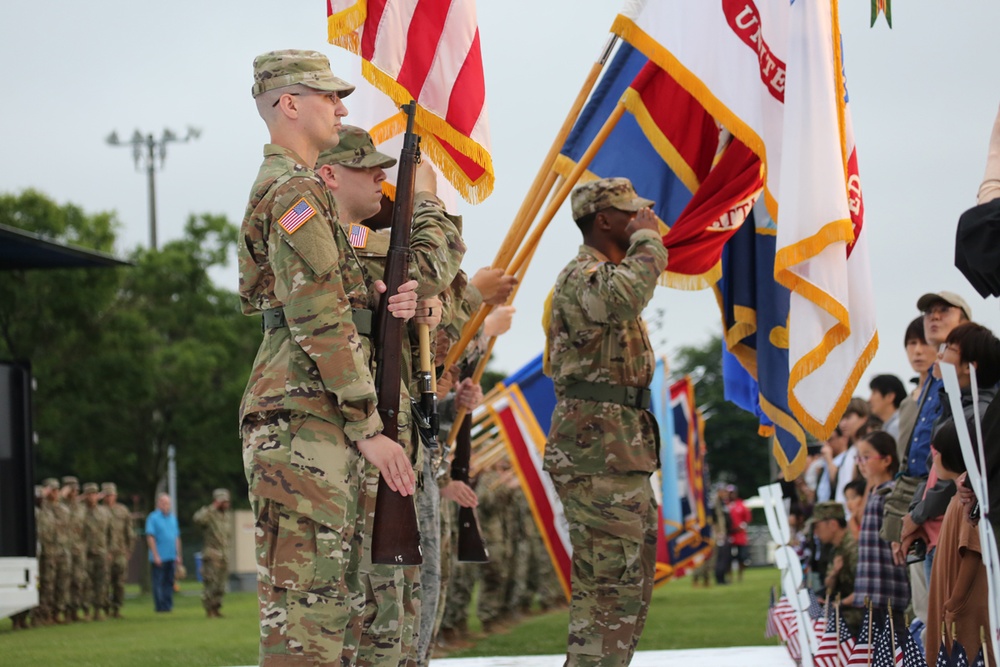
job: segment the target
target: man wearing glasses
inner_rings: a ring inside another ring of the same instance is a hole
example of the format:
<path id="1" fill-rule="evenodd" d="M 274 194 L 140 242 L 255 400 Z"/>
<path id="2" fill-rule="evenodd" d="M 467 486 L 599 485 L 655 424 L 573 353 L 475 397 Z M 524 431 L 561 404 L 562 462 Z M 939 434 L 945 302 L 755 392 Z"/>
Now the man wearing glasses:
<path id="1" fill-rule="evenodd" d="M 253 97 L 270 136 L 241 228 L 239 249 L 240 297 L 244 314 L 261 316 L 263 336 L 240 409 L 244 467 L 255 517 L 260 615 L 260 666 L 353 663 L 357 643 L 348 629 L 352 608 L 363 595 L 358 573 L 364 520 L 358 505 L 362 492 L 364 458 L 376 466 L 392 489 L 409 496 L 414 490 L 415 476 L 404 449 L 384 435 L 377 410 L 372 365 L 371 318 L 376 292 L 386 291 L 380 280 L 370 287 L 339 221 L 338 207 L 313 169 L 321 151 L 336 146 L 346 108 L 342 101 L 355 87 L 331 74 L 328 58 L 315 51 L 288 50 L 265 53 L 255 59 Z M 416 281 L 410 281 L 389 297 L 389 313 L 407 320 L 415 314 Z"/>
<path id="2" fill-rule="evenodd" d="M 929 471 L 928 463 L 933 430 L 941 415 L 943 382 L 929 373 L 920 390 L 916 420 L 911 424 L 900 424 L 900 436 L 906 443 L 901 460 L 900 478 L 887 500 L 882 537 L 892 543 L 893 557 L 900 566 L 907 562 L 907 555 L 902 548 L 904 538 L 918 530 L 921 524 L 942 514 L 955 490 L 954 484 L 947 481 L 936 482 L 931 488 L 926 488 Z M 925 338 L 928 344 L 936 349 L 943 345 L 951 331 L 961 324 L 972 319 L 971 307 L 961 296 L 949 291 L 923 294 L 917 302 L 917 308 L 922 313 Z M 923 563 L 915 563 L 911 570 L 911 577 L 919 577 L 926 582 L 926 572 Z"/>

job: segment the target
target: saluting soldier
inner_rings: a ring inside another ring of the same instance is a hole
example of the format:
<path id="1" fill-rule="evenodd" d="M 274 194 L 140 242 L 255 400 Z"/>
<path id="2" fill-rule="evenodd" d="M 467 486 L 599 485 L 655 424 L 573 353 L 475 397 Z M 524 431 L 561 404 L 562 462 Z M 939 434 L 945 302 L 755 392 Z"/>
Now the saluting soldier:
<path id="1" fill-rule="evenodd" d="M 109 541 L 109 589 L 107 613 L 114 618 L 121 618 L 120 610 L 124 603 L 124 586 L 129 562 L 135 543 L 135 533 L 131 513 L 125 505 L 117 502 L 117 488 L 114 482 L 104 482 L 101 487 L 105 505 L 111 516 L 111 523 Z"/>
<path id="2" fill-rule="evenodd" d="M 65 510 L 59 501 L 59 481 L 55 478 L 47 478 L 42 483 L 42 504 L 37 514 L 37 532 L 40 549 L 39 558 L 39 605 L 32 616 L 33 623 L 42 625 L 61 622 L 60 614 L 65 612 L 64 603 L 59 594 L 60 577 L 65 569 L 67 562 L 66 546 L 61 536 L 66 527 Z"/>
<path id="3" fill-rule="evenodd" d="M 63 504 L 68 519 L 66 537 L 69 555 L 65 584 L 67 598 L 66 607 L 70 620 L 77 621 L 86 616 L 89 602 L 86 545 L 83 539 L 84 511 L 83 503 L 79 499 L 79 480 L 74 476 L 63 476 L 62 481 Z"/>
<path id="4" fill-rule="evenodd" d="M 230 511 L 230 495 L 228 489 L 220 489 L 213 490 L 213 502 L 199 509 L 194 515 L 193 522 L 202 528 L 204 540 L 201 567 L 203 586 L 202 603 L 208 617 L 222 617 L 220 610 L 225 592 L 228 573 L 228 555 L 231 541 L 232 515 Z"/>
<path id="5" fill-rule="evenodd" d="M 96 483 L 90 482 L 83 485 L 84 497 L 84 515 L 83 536 L 86 547 L 88 583 L 88 601 L 91 611 L 91 620 L 98 621 L 102 619 L 102 614 L 108 606 L 109 566 L 110 555 L 109 548 L 112 525 L 112 516 L 107 507 L 100 504 L 100 488 Z"/>
<path id="6" fill-rule="evenodd" d="M 655 420 L 648 409 L 655 362 L 642 314 L 668 261 L 649 200 L 637 196 L 628 178 L 606 178 L 577 187 L 572 194 L 572 214 L 583 235 L 583 245 L 557 278 L 546 317 L 547 355 L 544 371 L 553 378 L 557 399 L 544 456 L 544 467 L 551 475 L 569 524 L 573 558 L 567 665 L 628 665 L 645 624 L 655 568 L 657 508 L 649 476 L 658 466 Z"/>
<path id="7" fill-rule="evenodd" d="M 365 517 L 361 508 L 364 458 L 377 466 L 391 488 L 407 495 L 414 491 L 413 469 L 404 449 L 381 433 L 372 369 L 371 320 L 376 291 L 386 290 L 379 280 L 371 291 L 340 222 L 336 204 L 313 169 L 320 152 L 337 145 L 339 128 L 347 110 L 342 100 L 355 88 L 332 74 L 327 57 L 315 51 L 288 50 L 265 53 L 255 59 L 252 94 L 271 137 L 247 207 L 239 243 L 240 295 L 245 315 L 262 315 L 264 334 L 248 383 L 240 413 L 245 468 L 251 504 L 258 523 L 255 531 L 258 566 L 261 640 L 260 665 L 353 662 L 351 643 L 344 644 L 353 605 L 364 596 L 357 568 Z M 415 284 L 411 281 L 389 298 L 389 312 L 407 320 L 415 311 Z"/>

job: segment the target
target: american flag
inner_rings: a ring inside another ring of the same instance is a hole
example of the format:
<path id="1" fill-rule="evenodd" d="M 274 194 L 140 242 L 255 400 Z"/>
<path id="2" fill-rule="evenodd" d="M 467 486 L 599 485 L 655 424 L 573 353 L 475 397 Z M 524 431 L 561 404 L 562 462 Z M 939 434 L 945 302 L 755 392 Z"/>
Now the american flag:
<path id="1" fill-rule="evenodd" d="M 782 641 L 788 641 L 789 637 L 796 633 L 798 626 L 795 618 L 796 613 L 790 602 L 786 596 L 782 596 L 776 605 L 774 611 L 774 615 L 776 622 L 778 635 Z"/>
<path id="2" fill-rule="evenodd" d="M 838 633 L 836 625 L 836 614 L 827 612 L 830 618 L 820 639 L 817 650 L 814 656 L 814 663 L 816 667 L 840 667 L 840 654 L 838 650 Z"/>
<path id="3" fill-rule="evenodd" d="M 855 641 L 844 619 L 838 614 L 839 621 L 838 634 L 838 648 L 840 656 L 840 665 L 848 665 L 851 656 L 855 647 Z"/>
<path id="4" fill-rule="evenodd" d="M 765 630 L 765 638 L 772 638 L 778 635 L 778 623 L 775 614 L 776 610 L 775 595 L 775 590 L 772 585 L 770 592 L 770 601 L 767 614 Z"/>
<path id="5" fill-rule="evenodd" d="M 983 648 L 980 648 L 976 658 L 972 666 L 973 667 L 986 667 L 986 663 Z"/>
<path id="6" fill-rule="evenodd" d="M 859 637 L 852 650 L 849 658 L 845 664 L 849 667 L 867 667 L 869 663 L 871 651 L 871 642 L 869 637 L 870 609 L 868 609 L 863 619 Z"/>
<path id="7" fill-rule="evenodd" d="M 897 655 L 894 636 L 889 616 L 887 613 L 884 625 L 874 643 L 872 663 L 872 667 L 894 667 L 902 662 L 902 652 L 898 653 L 899 662 L 896 661 Z"/>
<path id="8" fill-rule="evenodd" d="M 296 204 L 290 209 L 279 219 L 278 223 L 284 230 L 290 234 L 295 232 L 298 228 L 316 214 L 316 210 L 303 198 L 300 198 Z"/>
<path id="9" fill-rule="evenodd" d="M 948 654 L 944 638 L 942 636 L 935 664 L 935 667 L 951 667 L 951 662 Z"/>
<path id="10" fill-rule="evenodd" d="M 952 646 L 951 667 L 969 667 L 969 663 L 966 650 L 962 644 L 957 639 L 952 642 Z"/>
<path id="11" fill-rule="evenodd" d="M 903 667 L 925 667 L 927 663 L 925 657 L 924 650 L 915 640 L 913 634 L 907 631 L 903 631 L 903 640 L 901 641 L 903 657 Z"/>
<path id="12" fill-rule="evenodd" d="M 482 53 L 474 0 L 327 0 L 329 42 L 350 50 L 363 58 L 363 76 L 398 104 L 417 101 L 416 131 L 423 139 L 421 147 L 441 169 L 443 174 L 467 200 L 474 203 L 484 200 L 494 188 L 494 173 L 491 155 Z M 386 123 L 395 122 L 395 133 L 402 132 L 404 120 L 398 115 Z"/>
<path id="13" fill-rule="evenodd" d="M 352 224 L 350 228 L 349 241 L 352 247 L 357 248 L 365 248 L 369 229 L 366 225 Z"/>

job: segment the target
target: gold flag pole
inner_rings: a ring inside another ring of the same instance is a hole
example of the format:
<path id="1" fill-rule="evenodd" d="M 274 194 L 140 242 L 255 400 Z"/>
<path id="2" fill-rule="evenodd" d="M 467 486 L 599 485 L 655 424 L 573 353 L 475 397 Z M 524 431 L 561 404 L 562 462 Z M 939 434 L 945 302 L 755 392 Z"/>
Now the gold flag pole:
<path id="1" fill-rule="evenodd" d="M 506 269 L 519 244 L 527 233 L 556 177 L 553 167 L 557 158 L 585 103 L 597 81 L 618 39 L 617 35 L 612 34 L 608 39 L 598 59 L 593 65 L 552 144 L 501 245 L 493 264 L 495 268 Z M 447 356 L 446 369 L 454 364 L 464 351 L 492 307 L 484 305 L 476 317 L 468 322 L 459 341 L 454 345 Z"/>
<path id="2" fill-rule="evenodd" d="M 510 265 L 506 269 L 508 275 L 517 274 L 533 253 L 542 235 L 560 207 L 568 196 L 570 192 L 602 146 L 624 113 L 626 107 L 620 100 L 585 152 L 549 203 L 542 217 Z M 473 319 L 468 322 L 459 341 L 449 351 L 444 365 L 447 369 L 457 361 L 493 307 L 485 304 Z"/>
<path id="3" fill-rule="evenodd" d="M 611 34 L 608 39 L 598 59 L 592 66 L 545 158 L 498 252 L 493 266 L 497 268 L 506 268 L 516 249 L 515 241 L 520 243 L 534 219 L 539 207 L 531 211 L 537 192 L 547 192 L 551 187 L 551 183 L 546 189 L 543 185 L 553 172 L 552 168 L 569 134 L 577 120 L 611 53 L 618 39 L 617 35 Z"/>

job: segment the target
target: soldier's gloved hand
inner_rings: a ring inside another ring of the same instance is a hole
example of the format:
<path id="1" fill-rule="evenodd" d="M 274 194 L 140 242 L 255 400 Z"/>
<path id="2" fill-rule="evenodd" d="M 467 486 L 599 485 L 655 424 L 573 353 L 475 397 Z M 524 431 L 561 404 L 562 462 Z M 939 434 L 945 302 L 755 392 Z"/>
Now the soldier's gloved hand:
<path id="1" fill-rule="evenodd" d="M 499 336 L 505 333 L 510 329 L 512 322 L 512 318 L 516 310 L 513 306 L 497 306 L 485 319 L 483 329 L 484 335 L 489 338 Z"/>
<path id="2" fill-rule="evenodd" d="M 651 208 L 645 208 L 638 211 L 635 216 L 631 219 L 625 230 L 630 236 L 637 231 L 642 230 L 649 230 L 659 232 L 659 227 L 658 222 L 655 214 Z"/>
<path id="3" fill-rule="evenodd" d="M 415 316 L 417 299 L 416 289 L 418 285 L 417 280 L 410 280 L 400 286 L 397 294 L 390 296 L 389 301 L 388 310 L 394 317 L 407 321 Z M 387 288 L 386 284 L 381 280 L 376 280 L 374 284 L 376 291 L 380 294 L 384 294 Z"/>
<path id="4" fill-rule="evenodd" d="M 404 496 L 412 495 L 415 488 L 415 476 L 409 459 L 403 447 L 384 435 L 379 434 L 370 438 L 357 441 L 358 448 L 365 459 L 377 467 L 390 488 Z"/>
<path id="5" fill-rule="evenodd" d="M 467 484 L 461 481 L 456 480 L 452 480 L 440 491 L 441 497 L 455 502 L 462 507 L 473 508 L 478 506 L 478 498 L 476 492 Z"/>
<path id="6" fill-rule="evenodd" d="M 481 386 L 471 378 L 465 378 L 456 388 L 455 403 L 457 407 L 467 410 L 473 410 L 483 401 L 483 392 Z"/>
<path id="7" fill-rule="evenodd" d="M 506 275 L 502 269 L 485 267 L 478 270 L 470 281 L 481 293 L 484 303 L 492 305 L 499 305 L 505 303 L 518 282 L 517 278 L 511 275 Z"/>
<path id="8" fill-rule="evenodd" d="M 427 192 L 436 195 L 437 189 L 437 175 L 433 167 L 430 162 L 426 160 L 422 160 L 416 167 L 414 189 L 414 193 Z"/>
<path id="9" fill-rule="evenodd" d="M 418 324 L 426 324 L 429 328 L 433 330 L 439 325 L 442 318 L 443 305 L 441 300 L 436 297 L 429 297 L 429 298 L 418 300 L 416 307 L 416 315 L 414 321 Z"/>

